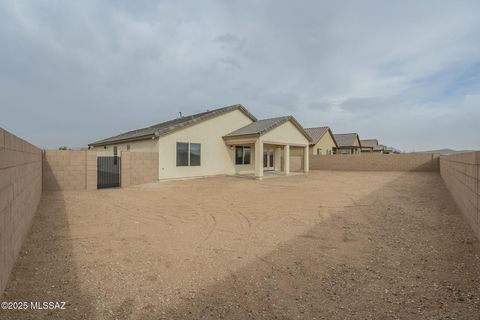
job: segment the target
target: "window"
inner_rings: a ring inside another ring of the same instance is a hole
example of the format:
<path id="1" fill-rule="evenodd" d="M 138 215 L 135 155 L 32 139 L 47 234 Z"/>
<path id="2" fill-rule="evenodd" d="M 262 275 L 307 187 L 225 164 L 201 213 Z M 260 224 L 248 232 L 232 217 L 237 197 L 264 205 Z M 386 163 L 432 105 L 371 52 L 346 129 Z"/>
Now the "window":
<path id="1" fill-rule="evenodd" d="M 201 145 L 197 143 L 191 143 L 190 146 L 190 166 L 200 166 L 201 147 Z"/>
<path id="2" fill-rule="evenodd" d="M 250 147 L 236 146 L 235 149 L 235 164 L 238 165 L 243 165 L 250 164 L 251 162 L 251 149 Z"/>
<path id="3" fill-rule="evenodd" d="M 200 166 L 201 162 L 201 144 L 195 143 L 183 143 L 177 142 L 176 147 L 176 166 Z"/>
<path id="4" fill-rule="evenodd" d="M 321 155 L 321 148 L 317 148 L 317 155 Z"/>
<path id="5" fill-rule="evenodd" d="M 189 144 L 187 143 L 178 143 L 177 141 L 176 148 L 177 150 L 176 155 L 176 165 L 179 166 L 188 166 L 188 154 Z"/>
<path id="6" fill-rule="evenodd" d="M 130 149 L 130 145 L 128 143 L 127 145 L 127 151 L 131 150 Z"/>
<path id="7" fill-rule="evenodd" d="M 117 156 L 118 154 L 118 150 L 117 146 L 114 146 L 114 148 L 113 152 L 114 156 Z"/>

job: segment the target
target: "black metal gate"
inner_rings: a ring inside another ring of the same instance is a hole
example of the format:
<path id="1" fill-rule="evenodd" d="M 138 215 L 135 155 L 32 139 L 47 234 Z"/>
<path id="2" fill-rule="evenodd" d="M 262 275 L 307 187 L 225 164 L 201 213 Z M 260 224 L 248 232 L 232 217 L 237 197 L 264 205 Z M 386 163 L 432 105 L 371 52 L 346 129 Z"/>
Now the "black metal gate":
<path id="1" fill-rule="evenodd" d="M 120 187 L 121 178 L 120 175 L 121 162 L 121 158 L 117 156 L 97 156 L 97 189 L 105 188 Z"/>

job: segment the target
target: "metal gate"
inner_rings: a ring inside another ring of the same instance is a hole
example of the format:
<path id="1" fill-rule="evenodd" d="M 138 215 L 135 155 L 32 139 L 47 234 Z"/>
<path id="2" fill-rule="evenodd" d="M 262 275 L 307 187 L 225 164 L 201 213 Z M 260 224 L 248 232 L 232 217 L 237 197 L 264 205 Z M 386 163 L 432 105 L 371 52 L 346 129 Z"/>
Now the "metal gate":
<path id="1" fill-rule="evenodd" d="M 120 175 L 121 162 L 121 158 L 117 156 L 97 156 L 97 189 L 105 188 L 120 187 L 121 178 Z"/>

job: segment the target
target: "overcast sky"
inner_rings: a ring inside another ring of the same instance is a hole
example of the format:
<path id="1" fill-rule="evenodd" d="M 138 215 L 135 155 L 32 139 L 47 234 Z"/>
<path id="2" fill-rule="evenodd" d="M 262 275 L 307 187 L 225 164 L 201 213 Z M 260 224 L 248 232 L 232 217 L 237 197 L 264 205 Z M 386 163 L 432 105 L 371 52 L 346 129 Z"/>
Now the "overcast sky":
<path id="1" fill-rule="evenodd" d="M 41 147 L 54 148 L 61 146 L 78 147 L 115 134 L 175 118 L 180 110 L 185 115 L 240 102 L 259 119 L 292 114 L 304 127 L 330 126 L 335 133 L 358 132 L 361 138 L 378 138 L 382 143 L 407 151 L 442 148 L 480 149 L 480 1 L 417 1 L 127 1 L 40 1 L 0 1 L 0 126 Z"/>

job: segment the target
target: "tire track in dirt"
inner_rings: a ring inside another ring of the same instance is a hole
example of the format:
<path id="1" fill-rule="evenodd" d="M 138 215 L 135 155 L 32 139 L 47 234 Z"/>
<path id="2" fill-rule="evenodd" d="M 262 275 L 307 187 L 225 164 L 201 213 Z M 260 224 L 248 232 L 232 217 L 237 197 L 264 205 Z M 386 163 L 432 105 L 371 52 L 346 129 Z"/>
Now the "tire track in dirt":
<path id="1" fill-rule="evenodd" d="M 209 231 L 207 235 L 203 240 L 203 242 L 206 242 L 208 240 L 215 230 L 217 226 L 217 221 L 214 215 L 210 213 L 207 215 L 209 215 L 213 222 L 213 226 L 212 227 Z"/>

